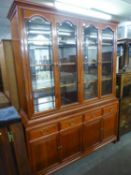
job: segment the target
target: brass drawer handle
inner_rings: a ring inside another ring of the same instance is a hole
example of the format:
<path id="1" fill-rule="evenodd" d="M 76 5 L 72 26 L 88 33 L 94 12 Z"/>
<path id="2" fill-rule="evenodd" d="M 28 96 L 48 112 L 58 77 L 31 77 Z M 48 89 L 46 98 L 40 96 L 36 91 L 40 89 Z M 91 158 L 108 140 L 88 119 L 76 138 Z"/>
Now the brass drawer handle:
<path id="1" fill-rule="evenodd" d="M 42 129 L 41 132 L 43 134 L 47 134 L 48 132 L 48 130 L 44 129 Z"/>
<path id="2" fill-rule="evenodd" d="M 0 131 L 0 136 L 2 136 L 2 133 Z"/>
<path id="3" fill-rule="evenodd" d="M 68 124 L 70 125 L 68 126 L 73 126 L 74 124 L 74 122 L 72 122 Z"/>
<path id="4" fill-rule="evenodd" d="M 57 149 L 60 150 L 64 147 L 61 145 L 60 146 L 59 145 Z"/>

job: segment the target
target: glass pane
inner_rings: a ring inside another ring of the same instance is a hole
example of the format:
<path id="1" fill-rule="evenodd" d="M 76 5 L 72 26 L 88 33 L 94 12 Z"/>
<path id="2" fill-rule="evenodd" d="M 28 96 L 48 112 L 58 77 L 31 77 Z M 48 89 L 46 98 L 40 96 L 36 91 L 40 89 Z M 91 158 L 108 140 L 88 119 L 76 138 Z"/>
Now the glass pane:
<path id="1" fill-rule="evenodd" d="M 102 95 L 106 95 L 112 93 L 112 79 L 113 63 L 113 33 L 111 29 L 107 28 L 108 29 L 103 30 L 102 35 Z"/>
<path id="2" fill-rule="evenodd" d="M 59 60 L 60 76 L 60 80 L 61 98 L 61 104 L 63 105 L 72 103 L 77 101 L 77 59 L 76 46 L 77 48 L 76 39 L 76 27 L 69 22 L 63 22 L 65 23 L 61 23 L 58 27 L 58 37 L 59 55 Z"/>
<path id="3" fill-rule="evenodd" d="M 92 27 L 86 27 L 88 28 L 84 28 L 84 41 L 83 45 L 84 53 L 84 86 L 84 98 L 86 99 L 90 99 L 96 97 L 97 97 L 98 93 L 98 60 L 98 30 L 96 28 Z"/>
<path id="4" fill-rule="evenodd" d="M 131 42 L 128 46 L 128 70 L 126 70 L 131 72 Z"/>
<path id="5" fill-rule="evenodd" d="M 124 68 L 125 63 L 124 54 L 124 44 L 119 44 L 117 47 L 117 55 L 118 57 L 117 62 L 117 66 L 118 72 L 122 72 Z"/>
<path id="6" fill-rule="evenodd" d="M 32 80 L 32 88 L 34 100 L 34 106 L 35 112 L 45 111 L 46 110 L 53 109 L 55 106 L 54 86 L 54 78 L 52 66 L 53 65 L 52 46 L 52 44 L 51 23 L 47 21 L 40 17 L 35 17 L 30 20 L 26 21 L 27 36 L 28 42 L 28 49 L 30 65 L 30 69 Z"/>

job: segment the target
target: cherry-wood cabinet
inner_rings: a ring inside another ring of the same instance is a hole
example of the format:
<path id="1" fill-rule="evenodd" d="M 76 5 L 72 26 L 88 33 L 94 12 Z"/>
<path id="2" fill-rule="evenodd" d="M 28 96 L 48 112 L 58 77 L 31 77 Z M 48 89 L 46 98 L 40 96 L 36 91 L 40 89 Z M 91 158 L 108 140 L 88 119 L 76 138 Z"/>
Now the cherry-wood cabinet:
<path id="1" fill-rule="evenodd" d="M 14 50 L 17 80 L 20 108 L 20 112 L 25 129 L 28 150 L 28 154 L 33 175 L 42 174 L 48 174 L 65 165 L 95 150 L 101 146 L 117 139 L 118 101 L 115 92 L 116 78 L 115 74 L 116 60 L 116 31 L 117 23 L 101 21 L 67 13 L 64 13 L 50 7 L 20 0 L 15 0 L 10 9 L 8 16 L 11 22 L 12 40 Z"/>

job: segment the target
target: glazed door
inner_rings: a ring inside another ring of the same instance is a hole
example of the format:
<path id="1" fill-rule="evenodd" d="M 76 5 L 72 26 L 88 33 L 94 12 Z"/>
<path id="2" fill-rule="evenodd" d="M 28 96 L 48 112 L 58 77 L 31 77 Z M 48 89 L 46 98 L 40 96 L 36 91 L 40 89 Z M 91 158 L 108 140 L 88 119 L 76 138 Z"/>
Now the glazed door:
<path id="1" fill-rule="evenodd" d="M 98 29 L 93 26 L 83 27 L 83 60 L 84 80 L 83 85 L 84 83 L 84 89 L 83 87 L 84 93 L 84 99 L 87 100 L 98 97 Z"/>
<path id="2" fill-rule="evenodd" d="M 113 69 L 114 53 L 114 35 L 113 31 L 109 28 L 105 28 L 107 29 L 102 30 L 102 90 L 101 94 L 102 96 L 109 95 L 113 93 Z"/>
<path id="3" fill-rule="evenodd" d="M 57 23 L 57 31 L 58 53 L 58 57 L 60 84 L 60 102 L 61 106 L 78 102 L 78 89 L 77 62 L 77 27 L 69 20 L 64 20 Z"/>
<path id="4" fill-rule="evenodd" d="M 27 53 L 30 76 L 29 80 L 31 87 L 33 104 L 32 105 L 35 113 L 37 112 L 41 112 L 51 110 L 55 108 L 56 108 L 55 90 L 54 86 L 55 82 L 54 75 L 54 64 L 53 49 L 53 45 L 52 22 L 47 18 L 46 18 L 39 16 L 35 16 L 31 18 L 30 18 L 25 21 L 26 30 L 27 48 Z"/>

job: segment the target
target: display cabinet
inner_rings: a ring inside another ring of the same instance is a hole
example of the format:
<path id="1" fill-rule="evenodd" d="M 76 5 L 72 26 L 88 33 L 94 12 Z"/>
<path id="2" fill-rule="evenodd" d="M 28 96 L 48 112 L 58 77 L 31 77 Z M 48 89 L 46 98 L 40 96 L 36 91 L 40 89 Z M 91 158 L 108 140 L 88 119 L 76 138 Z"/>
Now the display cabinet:
<path id="1" fill-rule="evenodd" d="M 119 103 L 120 107 L 119 108 L 120 112 L 119 110 L 119 136 L 120 136 L 130 131 L 131 131 L 131 72 L 124 72 L 126 73 L 121 73 L 117 74 L 117 95 L 119 99 L 120 102 Z"/>
<path id="2" fill-rule="evenodd" d="M 25 128 L 29 158 L 32 171 L 33 174 L 48 174 L 65 165 L 95 150 L 101 146 L 117 139 L 118 103 L 115 92 L 116 78 L 115 74 L 116 60 L 116 29 L 117 23 L 98 22 L 94 19 L 88 19 L 83 16 L 75 16 L 72 14 L 60 12 L 53 8 L 19 0 L 15 0 L 10 9 L 8 16 L 10 18 L 15 59 L 17 80 L 20 103 L 20 112 Z"/>
<path id="3" fill-rule="evenodd" d="M 131 39 L 121 39 L 117 41 L 117 59 L 118 65 L 117 82 L 117 97 L 118 97 L 120 102 L 119 105 L 120 105 L 119 109 L 119 136 L 126 133 L 130 131 L 131 129 L 130 124 L 131 126 L 131 109 L 130 111 L 131 105 Z"/>
<path id="4" fill-rule="evenodd" d="M 127 72 L 131 72 L 131 39 L 121 39 L 117 41 L 117 71 L 118 73 Z"/>

